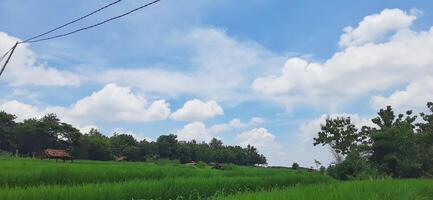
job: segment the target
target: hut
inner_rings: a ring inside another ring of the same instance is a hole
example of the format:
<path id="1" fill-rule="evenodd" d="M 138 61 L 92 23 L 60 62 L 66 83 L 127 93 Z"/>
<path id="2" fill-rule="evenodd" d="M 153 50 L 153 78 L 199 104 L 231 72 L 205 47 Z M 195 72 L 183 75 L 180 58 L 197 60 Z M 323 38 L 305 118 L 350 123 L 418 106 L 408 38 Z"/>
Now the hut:
<path id="1" fill-rule="evenodd" d="M 213 167 L 211 168 L 213 169 L 224 169 L 224 163 L 223 163 L 212 162 L 208 164 Z"/>
<path id="2" fill-rule="evenodd" d="M 55 159 L 57 163 L 58 158 L 59 159 L 64 161 L 69 160 L 72 162 L 73 162 L 73 160 L 72 156 L 69 155 L 66 150 L 58 149 L 45 149 L 43 151 L 41 159 Z"/>

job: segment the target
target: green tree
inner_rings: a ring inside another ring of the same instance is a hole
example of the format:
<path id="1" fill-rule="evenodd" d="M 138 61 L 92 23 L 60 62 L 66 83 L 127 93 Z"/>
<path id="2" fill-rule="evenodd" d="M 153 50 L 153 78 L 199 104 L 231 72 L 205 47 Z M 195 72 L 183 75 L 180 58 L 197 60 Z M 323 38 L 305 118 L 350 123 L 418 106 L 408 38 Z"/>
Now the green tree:
<path id="1" fill-rule="evenodd" d="M 113 157 L 110 150 L 110 142 L 109 138 L 101 133 L 96 129 L 92 128 L 88 133 L 82 136 L 80 146 L 80 157 L 85 159 L 98 160 L 111 160 L 114 158 Z"/>
<path id="2" fill-rule="evenodd" d="M 110 147 L 114 156 L 126 156 L 128 160 L 138 160 L 140 159 L 139 152 L 138 143 L 132 135 L 124 134 L 119 134 L 115 133 L 111 138 L 110 136 Z"/>
<path id="3" fill-rule="evenodd" d="M 11 129 L 16 125 L 15 121 L 16 117 L 15 115 L 9 114 L 3 111 L 0 111 L 0 149 L 3 150 L 8 151 L 12 151 L 16 148 L 16 144 L 14 142 L 14 136 Z"/>
<path id="4" fill-rule="evenodd" d="M 372 122 L 380 128 L 371 128 L 371 139 L 372 143 L 371 148 L 372 153 L 370 159 L 382 172 L 395 177 L 419 177 L 421 173 L 419 163 L 416 157 L 416 149 L 417 147 L 414 121 L 416 120 L 416 116 L 412 116 L 412 111 L 407 111 L 406 114 L 400 114 L 396 117 L 392 109 L 389 105 L 386 109 L 380 109 L 376 118 L 372 119 Z"/>
<path id="5" fill-rule="evenodd" d="M 325 125 L 321 125 L 321 130 L 318 134 L 318 138 L 314 138 L 314 146 L 320 144 L 324 145 L 328 145 L 338 153 L 345 155 L 347 155 L 353 148 L 357 146 L 357 143 L 364 141 L 367 137 L 360 132 L 358 130 L 352 122 L 350 117 L 339 117 L 335 118 L 327 118 Z"/>

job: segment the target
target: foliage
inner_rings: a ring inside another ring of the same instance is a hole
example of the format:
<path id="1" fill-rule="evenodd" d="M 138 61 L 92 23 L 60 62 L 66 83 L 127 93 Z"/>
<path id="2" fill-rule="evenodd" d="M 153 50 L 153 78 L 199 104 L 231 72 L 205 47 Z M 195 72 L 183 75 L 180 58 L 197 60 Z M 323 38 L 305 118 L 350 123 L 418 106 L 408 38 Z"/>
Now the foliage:
<path id="1" fill-rule="evenodd" d="M 298 163 L 295 162 L 293 163 L 291 168 L 295 170 L 299 169 L 299 167 L 300 167 Z"/>
<path id="2" fill-rule="evenodd" d="M 256 148 L 249 145 L 244 148 L 237 146 L 225 146 L 220 140 L 213 138 L 209 143 L 192 141 L 178 141 L 177 136 L 172 134 L 166 135 L 162 135 L 154 142 L 150 142 L 145 140 L 137 141 L 132 135 L 115 133 L 110 138 L 95 129 L 91 129 L 89 133 L 83 134 L 71 125 L 63 122 L 54 114 L 49 114 L 39 119 L 27 119 L 22 122 L 15 122 L 15 116 L 2 111 L 0 114 L 0 150 L 14 152 L 18 151 L 20 156 L 29 156 L 33 157 L 39 155 L 45 148 L 51 148 L 66 149 L 73 157 L 81 159 L 100 160 L 105 161 L 120 157 L 124 157 L 129 161 L 158 161 L 159 159 L 178 160 L 182 163 L 186 163 L 194 161 L 229 163 L 252 166 L 256 164 L 266 164 L 266 159 L 263 155 L 259 154 Z"/>
<path id="3" fill-rule="evenodd" d="M 0 166 L 0 199 L 12 199 L 16 200 L 23 199 L 85 199 L 174 199 L 182 197 L 181 199 L 204 199 L 211 196 L 232 194 L 242 191 L 251 191 L 303 184 L 327 183 L 332 182 L 332 178 L 316 173 L 298 173 L 294 171 L 285 169 L 270 169 L 254 167 L 231 166 L 224 170 L 215 170 L 208 168 L 203 169 L 184 165 L 157 165 L 152 163 L 134 162 L 125 163 L 101 161 L 77 161 L 73 163 L 60 163 L 30 159 L 5 159 Z"/>
<path id="4" fill-rule="evenodd" d="M 265 199 L 269 200 L 292 199 L 343 200 L 362 200 L 366 199 L 373 200 L 379 200 L 388 199 L 397 200 L 432 199 L 433 193 L 433 181 L 420 179 L 414 180 L 370 180 L 358 181 L 336 182 L 329 184 L 310 185 L 280 189 L 282 188 L 277 188 L 270 191 L 266 191 L 243 193 L 227 197 L 215 198 L 221 200 L 260 200 Z"/>
<path id="5" fill-rule="evenodd" d="M 339 160 L 328 168 L 328 174 L 339 179 L 344 180 L 363 177 L 365 178 L 391 176 L 392 177 L 402 178 L 431 177 L 433 173 L 433 103 L 429 102 L 427 106 L 430 112 L 429 114 L 421 113 L 422 122 L 415 123 L 417 116 L 412 114 L 412 111 L 408 111 L 404 114 L 395 114 L 391 106 L 379 110 L 378 116 L 372 119 L 373 127 L 365 126 L 358 130 L 349 118 L 339 117 L 332 119 L 327 119 L 313 145 L 328 145 L 332 148 L 336 155 L 341 155 L 345 157 L 344 161 Z"/>

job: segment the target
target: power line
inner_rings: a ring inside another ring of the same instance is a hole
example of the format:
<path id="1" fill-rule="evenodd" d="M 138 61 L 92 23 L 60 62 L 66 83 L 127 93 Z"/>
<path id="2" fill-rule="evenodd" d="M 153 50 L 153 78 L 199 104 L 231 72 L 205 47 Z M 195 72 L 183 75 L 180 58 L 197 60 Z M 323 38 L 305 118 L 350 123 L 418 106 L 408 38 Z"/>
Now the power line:
<path id="1" fill-rule="evenodd" d="M 14 52 L 18 44 L 18 43 L 17 41 L 10 51 L 10 53 L 1 70 L 0 71 L 0 77 L 1 75 L 5 69 Z"/>
<path id="2" fill-rule="evenodd" d="M 155 0 L 151 2 L 131 10 L 123 14 L 113 17 L 110 18 L 103 21 L 86 27 L 80 28 L 70 32 L 53 36 L 35 40 L 37 38 L 41 37 L 57 30 L 88 17 L 100 11 L 120 2 L 123 0 L 118 0 L 114 2 L 113 2 L 84 16 L 72 21 L 51 30 L 33 37 L 20 42 L 16 42 L 14 46 L 9 50 L 0 58 L 0 63 L 9 53 L 9 55 L 0 72 L 0 77 L 1 75 L 5 69 L 12 55 L 16 48 L 19 44 L 28 43 L 34 43 L 53 39 L 67 36 L 78 32 L 99 26 L 111 21 L 125 16 L 142 9 L 158 2 L 162 0 Z"/>
<path id="3" fill-rule="evenodd" d="M 122 1 L 123 0 L 118 0 L 114 2 L 113 2 L 102 7 L 88 14 L 76 19 L 72 21 L 57 27 L 53 29 L 43 33 L 27 39 L 19 43 L 25 43 L 27 42 L 43 36 L 48 34 L 65 27 L 71 24 L 75 23 L 88 17 L 101 11 L 105 9 Z"/>
<path id="4" fill-rule="evenodd" d="M 49 40 L 53 39 L 67 36 L 81 31 L 96 27 L 111 21 L 125 16 L 144 8 L 161 1 L 162 0 L 155 0 L 151 2 L 136 8 L 125 13 L 114 17 L 110 18 L 98 23 L 85 27 L 66 33 L 53 36 L 45 38 L 34 40 L 24 41 L 19 43 L 34 43 Z"/>
<path id="5" fill-rule="evenodd" d="M 0 57 L 0 64 L 4 58 L 12 51 L 13 47 L 11 48 Z"/>

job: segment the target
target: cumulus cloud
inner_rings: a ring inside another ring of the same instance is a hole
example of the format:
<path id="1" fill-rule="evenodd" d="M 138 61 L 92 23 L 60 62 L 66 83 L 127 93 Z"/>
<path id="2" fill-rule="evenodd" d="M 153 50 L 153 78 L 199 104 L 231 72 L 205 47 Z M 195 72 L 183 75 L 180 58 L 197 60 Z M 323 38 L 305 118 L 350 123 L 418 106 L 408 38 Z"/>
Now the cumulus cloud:
<path id="1" fill-rule="evenodd" d="M 12 57 L 8 66 L 3 75 L 6 81 L 13 86 L 32 85 L 55 86 L 78 86 L 80 83 L 80 76 L 72 72 L 63 70 L 59 70 L 54 68 L 48 67 L 43 64 L 39 63 L 36 54 L 31 50 L 29 48 L 27 44 L 20 44 L 16 49 Z M 19 39 L 11 36 L 3 32 L 0 32 L 0 52 L 6 52 L 10 48 L 11 48 L 16 41 L 19 41 Z"/>
<path id="2" fill-rule="evenodd" d="M 107 84 L 103 89 L 79 100 L 76 103 L 66 110 L 69 116 L 76 118 L 83 118 L 91 120 L 112 121 L 154 121 L 166 119 L 169 115 L 171 111 L 168 103 L 164 100 L 157 100 L 153 102 L 150 102 L 143 96 L 133 94 L 129 87 L 122 87 L 115 84 Z"/>
<path id="3" fill-rule="evenodd" d="M 371 100 L 372 106 L 376 109 L 384 108 L 389 105 L 396 109 L 401 111 L 410 110 L 420 110 L 425 107 L 427 102 L 433 101 L 433 77 L 427 77 L 425 78 L 421 78 L 412 82 L 403 90 L 398 90 L 388 96 L 379 95 L 373 96 Z"/>
<path id="4" fill-rule="evenodd" d="M 316 103 L 333 108 L 345 103 L 354 98 L 374 92 L 381 92 L 416 80 L 420 77 L 433 76 L 431 68 L 433 64 L 433 58 L 430 54 L 433 50 L 433 30 L 416 32 L 408 29 L 408 26 L 393 26 L 396 33 L 389 36 L 389 40 L 379 43 L 368 43 L 346 48 L 336 53 L 329 59 L 323 62 L 310 62 L 301 58 L 292 58 L 288 59 L 280 73 L 268 76 L 263 76 L 254 80 L 252 88 L 270 98 L 289 106 L 298 103 Z M 405 12 L 396 10 L 386 10 L 378 15 L 372 15 L 373 20 L 390 12 L 405 16 Z M 408 21 L 412 22 L 416 17 L 407 14 Z M 354 30 L 363 29 L 366 23 L 362 23 Z M 387 24 L 388 20 L 376 20 L 380 22 Z M 376 26 L 369 26 L 372 32 Z M 371 21 L 371 18 L 367 17 L 363 20 Z"/>
<path id="5" fill-rule="evenodd" d="M 226 132 L 235 129 L 240 129 L 249 127 L 254 126 L 260 125 L 260 124 L 264 123 L 264 119 L 259 117 L 252 117 L 249 122 L 242 122 L 240 119 L 236 118 L 233 119 L 226 123 L 215 124 L 213 125 L 209 128 L 209 132 L 213 133 L 217 133 Z"/>
<path id="6" fill-rule="evenodd" d="M 187 124 L 180 130 L 176 132 L 176 136 L 177 135 L 179 140 L 184 141 L 189 141 L 194 139 L 195 140 L 199 142 L 203 141 L 207 142 L 211 140 L 212 136 L 206 128 L 205 124 L 201 122 L 192 122 L 188 124 Z"/>
<path id="7" fill-rule="evenodd" d="M 23 121 L 24 119 L 35 118 L 39 118 L 43 116 L 44 114 L 40 109 L 34 106 L 19 102 L 20 101 L 13 100 L 11 101 L 7 101 L 0 105 L 0 110 L 16 115 L 17 119 L 17 121 Z"/>
<path id="8" fill-rule="evenodd" d="M 171 114 L 171 118 L 175 120 L 193 121 L 196 120 L 203 120 L 219 115 L 224 115 L 224 112 L 220 105 L 215 101 L 208 101 L 204 102 L 198 99 L 188 100 L 182 107 L 175 112 Z"/>
<path id="9" fill-rule="evenodd" d="M 226 123 L 215 124 L 208 127 L 202 122 L 196 121 L 186 124 L 182 129 L 175 131 L 179 139 L 188 141 L 194 139 L 197 141 L 203 141 L 208 142 L 214 137 L 216 137 L 220 134 L 226 132 L 237 130 L 241 130 L 252 126 L 256 126 L 261 124 L 264 120 L 258 117 L 254 117 L 248 122 L 242 122 L 239 118 L 235 118 L 231 120 Z"/>
<path id="10" fill-rule="evenodd" d="M 64 121 L 83 128 L 89 124 L 94 124 L 97 122 L 117 122 L 121 121 L 136 122 L 143 122 L 163 120 L 168 118 L 170 114 L 170 105 L 164 100 L 157 100 L 150 102 L 143 96 L 132 93 L 131 89 L 127 87 L 122 87 L 115 84 L 107 84 L 103 89 L 79 100 L 70 106 L 69 107 L 51 106 L 44 108 L 38 108 L 34 106 L 15 101 L 4 102 L 0 107 L 1 108 L 6 111 L 17 115 L 20 119 L 41 116 L 47 113 L 56 113 Z"/>
<path id="11" fill-rule="evenodd" d="M 388 33 L 404 29 L 408 29 L 413 22 L 416 18 L 416 12 L 412 12 L 409 14 L 399 9 L 384 9 L 383 11 L 377 14 L 367 16 L 360 22 L 356 28 L 349 26 L 344 28 L 344 33 L 341 37 L 339 43 L 340 47 L 357 46 L 372 42 L 376 42 L 384 38 Z"/>
<path id="12" fill-rule="evenodd" d="M 275 141 L 276 137 L 265 128 L 261 127 L 255 128 L 250 130 L 239 133 L 235 138 L 240 146 L 246 147 L 247 145 L 251 145 L 258 149 L 259 153 L 264 154 L 268 159 L 268 163 L 274 164 L 278 164 L 282 163 L 281 160 L 283 157 L 286 161 L 287 152 L 282 148 L 282 145 Z"/>

